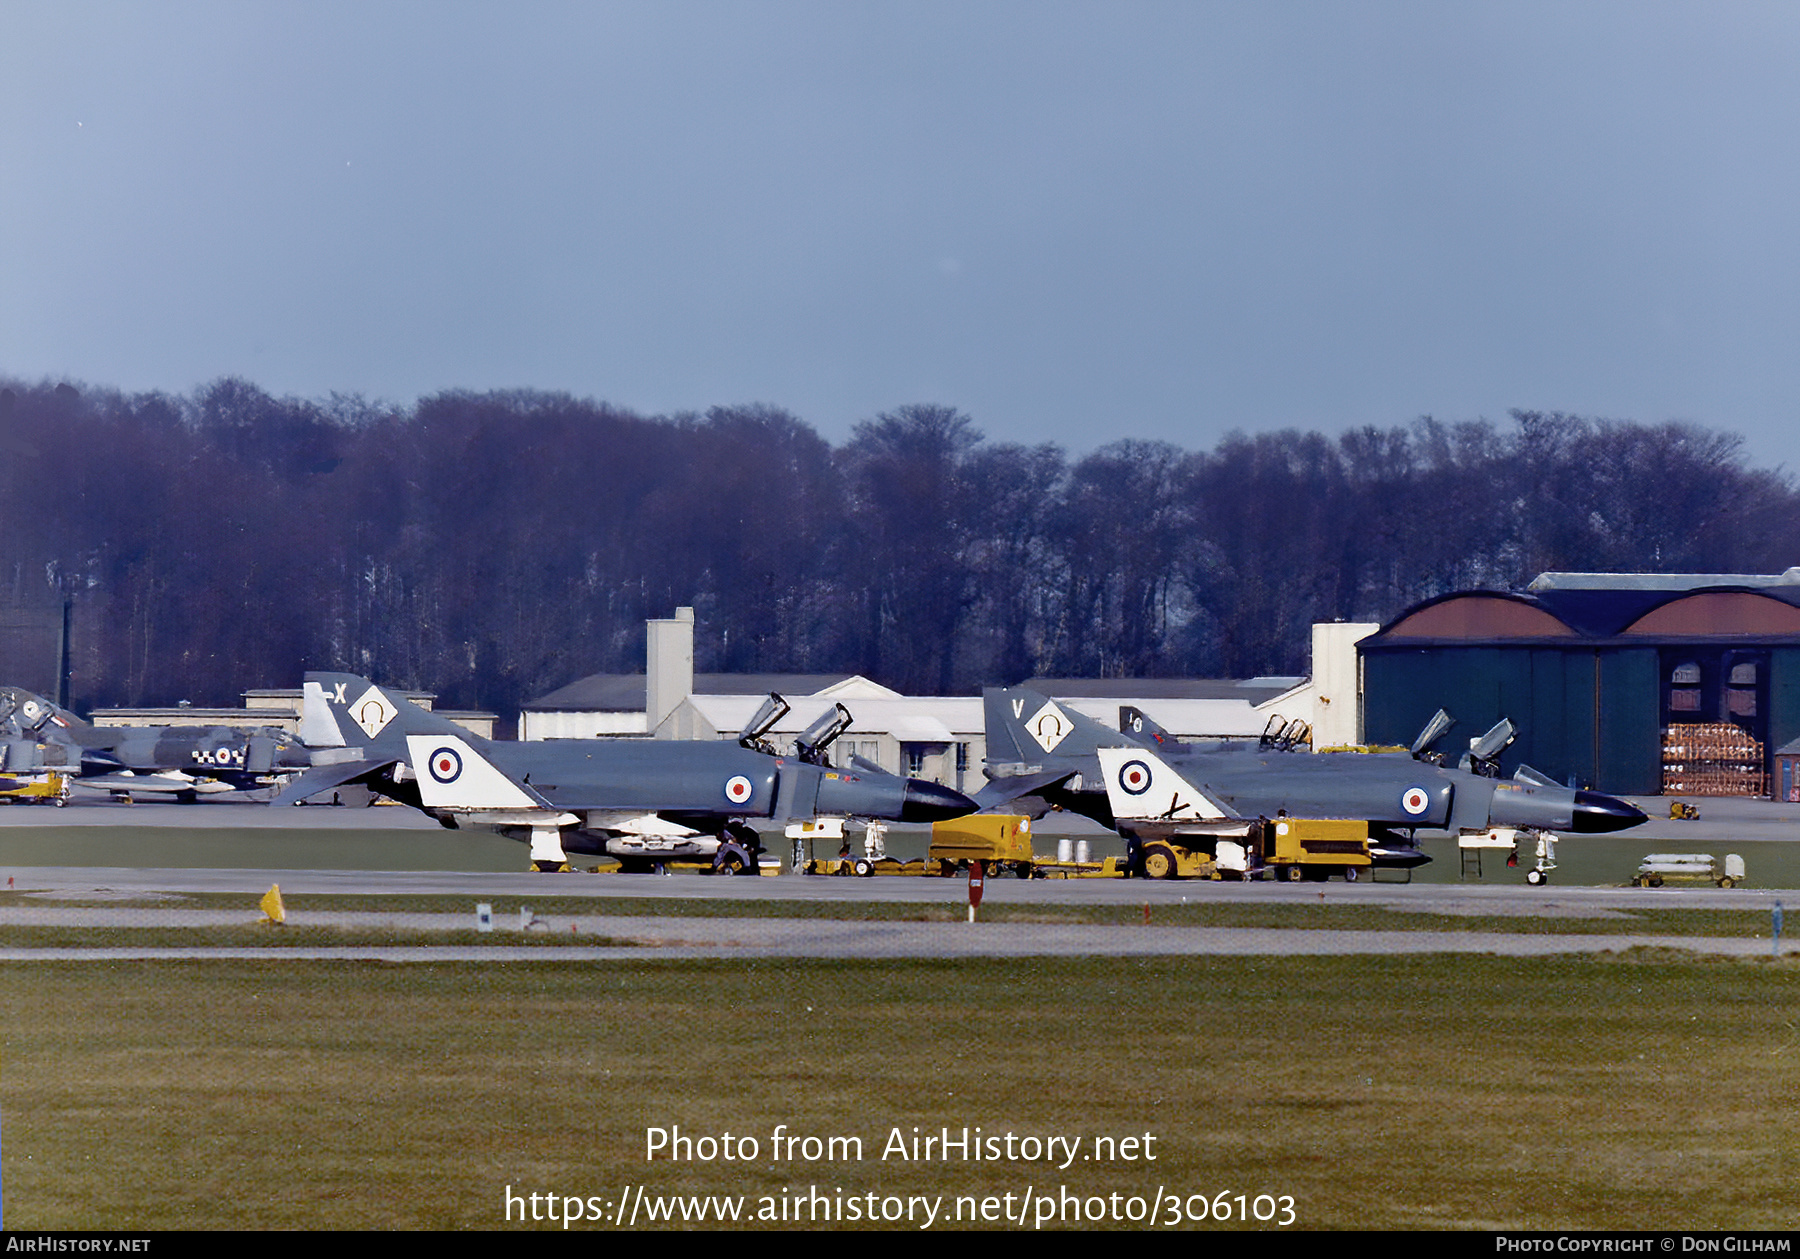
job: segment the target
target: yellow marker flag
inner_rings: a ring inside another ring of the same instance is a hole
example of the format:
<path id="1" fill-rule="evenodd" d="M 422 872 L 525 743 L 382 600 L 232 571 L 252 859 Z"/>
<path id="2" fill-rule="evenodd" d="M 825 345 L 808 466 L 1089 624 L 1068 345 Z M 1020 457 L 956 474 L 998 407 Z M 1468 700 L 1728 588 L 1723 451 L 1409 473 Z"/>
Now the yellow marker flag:
<path id="1" fill-rule="evenodd" d="M 265 921 L 279 925 L 285 923 L 285 912 L 278 884 L 272 884 L 269 890 L 260 901 L 260 907 L 266 916 Z"/>

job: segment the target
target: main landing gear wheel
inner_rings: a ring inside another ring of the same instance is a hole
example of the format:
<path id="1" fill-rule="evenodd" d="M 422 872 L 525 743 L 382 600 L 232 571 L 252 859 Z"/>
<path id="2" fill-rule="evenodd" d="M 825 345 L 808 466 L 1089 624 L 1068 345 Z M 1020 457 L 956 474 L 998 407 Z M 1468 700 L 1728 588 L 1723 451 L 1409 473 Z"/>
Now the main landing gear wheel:
<path id="1" fill-rule="evenodd" d="M 754 872 L 749 854 L 735 842 L 728 842 L 719 848 L 714 858 L 713 873 L 720 875 L 741 875 Z"/>

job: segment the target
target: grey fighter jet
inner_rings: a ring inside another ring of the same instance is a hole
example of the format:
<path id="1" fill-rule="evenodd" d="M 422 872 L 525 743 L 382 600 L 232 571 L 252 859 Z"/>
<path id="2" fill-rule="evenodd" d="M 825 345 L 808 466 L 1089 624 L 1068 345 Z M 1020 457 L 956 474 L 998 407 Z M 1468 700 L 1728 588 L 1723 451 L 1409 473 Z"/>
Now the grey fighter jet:
<path id="1" fill-rule="evenodd" d="M 709 860 L 723 873 L 755 872 L 760 842 L 748 823 L 855 817 L 925 823 L 974 812 L 973 800 L 928 780 L 899 778 L 857 759 L 844 769 L 829 765 L 828 745 L 850 722 L 839 705 L 801 736 L 797 755 L 779 756 L 762 738 L 788 708 L 774 696 L 735 743 L 631 739 L 587 739 L 534 742 L 488 741 L 356 675 L 308 672 L 304 678 L 302 738 L 313 748 L 316 767 L 276 796 L 276 803 L 292 802 L 351 781 L 425 811 L 447 826 L 486 825 L 530 843 L 533 863 L 559 866 L 570 852 L 615 856 L 629 869 L 648 870 L 670 860 Z"/>
<path id="2" fill-rule="evenodd" d="M 1427 860 L 1411 839 L 1415 830 L 1603 833 L 1623 829 L 1646 821 L 1646 815 L 1626 802 L 1598 792 L 1566 788 L 1524 768 L 1509 781 L 1493 777 L 1497 746 L 1478 746 L 1468 768 L 1447 768 L 1423 754 L 1303 753 L 1279 737 L 1207 747 L 1180 743 L 1135 709 L 1123 710 L 1122 730 L 1114 730 L 1029 689 L 994 689 L 984 692 L 989 785 L 976 797 L 985 810 L 1040 814 L 1053 807 L 1079 813 L 1121 833 L 1134 853 L 1141 841 L 1184 835 L 1228 834 L 1247 820 L 1279 817 L 1364 819 L 1370 824 L 1372 857 L 1378 865 L 1410 866 Z M 1495 742 L 1511 734 L 1509 727 L 1489 734 Z"/>
<path id="3" fill-rule="evenodd" d="M 0 687 L 0 769 L 21 773 L 51 769 L 70 775 L 78 785 L 123 796 L 155 795 L 190 802 L 203 795 L 271 787 L 312 764 L 306 749 L 295 738 L 272 726 L 247 729 L 226 726 L 96 727 L 36 694 L 13 687 Z"/>

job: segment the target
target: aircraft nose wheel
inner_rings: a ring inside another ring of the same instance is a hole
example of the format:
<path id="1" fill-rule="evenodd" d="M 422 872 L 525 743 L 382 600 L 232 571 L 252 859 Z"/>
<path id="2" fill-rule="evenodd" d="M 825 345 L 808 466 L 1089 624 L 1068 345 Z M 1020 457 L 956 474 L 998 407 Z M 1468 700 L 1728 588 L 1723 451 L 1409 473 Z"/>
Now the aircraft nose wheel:
<path id="1" fill-rule="evenodd" d="M 1532 886 L 1541 886 L 1547 883 L 1547 876 L 1543 871 L 1536 869 L 1532 869 L 1527 872 L 1526 879 L 1527 883 Z"/>

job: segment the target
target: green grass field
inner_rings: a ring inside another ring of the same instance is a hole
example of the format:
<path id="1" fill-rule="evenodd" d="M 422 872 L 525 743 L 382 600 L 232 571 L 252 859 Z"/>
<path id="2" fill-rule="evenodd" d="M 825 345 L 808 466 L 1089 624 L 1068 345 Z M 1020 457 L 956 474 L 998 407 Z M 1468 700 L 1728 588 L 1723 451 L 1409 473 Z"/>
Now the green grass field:
<path id="1" fill-rule="evenodd" d="M 1619 956 L 1521 961 L 1474 957 L 799 963 L 756 961 L 471 965 L 248 963 L 14 964 L 0 970 L 0 1105 L 6 1221 L 10 1228 L 504 1227 L 504 1190 L 617 1199 L 622 1189 L 758 1196 L 790 1189 L 935 1196 L 1038 1192 L 1293 1195 L 1299 1227 L 1484 1228 L 1791 1228 L 1800 1204 L 1800 968 L 1789 962 L 1721 962 L 1636 952 Z M 1156 1138 L 1154 1163 L 899 1163 L 878 1158 L 890 1128 Z M 753 1135 L 766 1142 L 762 1158 L 703 1164 L 645 1163 L 645 1129 L 675 1125 L 691 1135 Z M 810 1164 L 767 1157 L 766 1138 L 781 1123 L 792 1133 L 863 1137 L 865 1160 Z"/>

